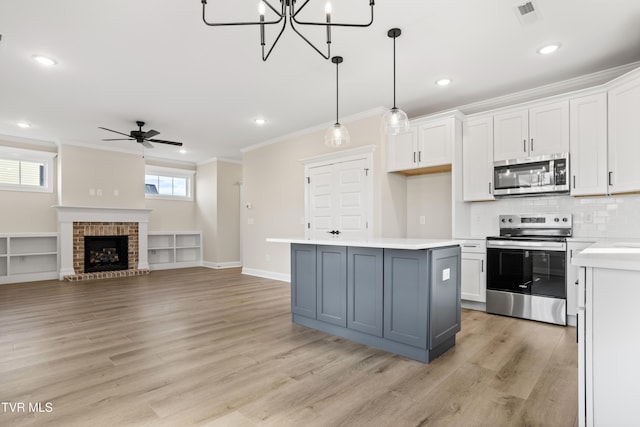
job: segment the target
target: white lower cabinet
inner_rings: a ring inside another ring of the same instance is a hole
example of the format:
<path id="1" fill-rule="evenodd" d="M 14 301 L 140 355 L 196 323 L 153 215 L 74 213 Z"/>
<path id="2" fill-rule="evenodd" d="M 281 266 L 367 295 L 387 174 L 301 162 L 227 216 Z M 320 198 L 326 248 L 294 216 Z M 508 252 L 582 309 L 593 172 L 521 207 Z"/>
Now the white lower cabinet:
<path id="1" fill-rule="evenodd" d="M 575 319 L 577 315 L 577 310 L 579 306 L 577 297 L 578 293 L 578 277 L 579 267 L 572 264 L 573 258 L 579 254 L 584 249 L 592 245 L 595 242 L 573 242 L 569 241 L 567 244 L 567 251 L 568 255 L 566 276 L 567 296 L 567 309 L 568 323 L 571 325 L 575 325 Z"/>
<path id="2" fill-rule="evenodd" d="M 638 357 L 640 353 L 640 342 L 637 338 L 637 303 L 640 298 L 640 271 L 624 270 L 609 268 L 581 267 L 581 280 L 584 284 L 585 304 L 580 308 L 578 329 L 579 353 L 579 425 L 584 426 L 638 426 L 637 401 L 640 372 Z"/>
<path id="3" fill-rule="evenodd" d="M 58 233 L 39 233 L 37 234 L 10 234 L 0 235 L 0 284 L 25 282 L 58 279 Z"/>
<path id="4" fill-rule="evenodd" d="M 467 240 L 461 243 L 461 299 L 464 300 L 486 303 L 486 244 L 485 240 L 473 240 Z"/>
<path id="5" fill-rule="evenodd" d="M 148 235 L 148 257 L 150 269 L 156 270 L 202 266 L 202 240 L 200 232 L 150 232 Z"/>

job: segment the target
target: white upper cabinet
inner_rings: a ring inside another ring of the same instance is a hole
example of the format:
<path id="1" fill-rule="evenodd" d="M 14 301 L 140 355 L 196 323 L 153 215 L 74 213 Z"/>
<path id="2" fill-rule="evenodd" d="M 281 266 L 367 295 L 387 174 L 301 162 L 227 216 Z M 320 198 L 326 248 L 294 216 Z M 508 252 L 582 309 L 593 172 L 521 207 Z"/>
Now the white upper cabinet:
<path id="1" fill-rule="evenodd" d="M 419 158 L 420 166 L 425 167 L 451 164 L 452 160 L 452 143 L 453 137 L 454 119 L 445 119 L 432 122 L 428 122 L 418 125 Z"/>
<path id="2" fill-rule="evenodd" d="M 608 162 L 609 168 L 608 175 L 609 193 L 615 193 L 640 192 L 640 168 L 638 164 L 640 160 L 640 74 L 635 77 L 630 79 L 624 79 L 608 91 Z"/>
<path id="3" fill-rule="evenodd" d="M 388 172 L 407 170 L 417 167 L 418 155 L 418 132 L 417 127 L 413 126 L 408 132 L 403 132 L 396 135 L 389 135 L 387 141 L 387 168 Z"/>
<path id="4" fill-rule="evenodd" d="M 477 201 L 494 200 L 493 193 L 493 142 L 494 138 L 493 129 L 493 116 L 487 116 L 465 120 L 463 127 L 462 149 L 463 161 L 463 201 Z"/>
<path id="5" fill-rule="evenodd" d="M 607 193 L 607 93 L 602 93 L 570 100 L 570 153 L 571 195 L 575 196 L 592 195 L 603 195 Z"/>
<path id="6" fill-rule="evenodd" d="M 522 110 L 496 115 L 494 118 L 494 161 L 505 160 L 527 157 L 529 152 L 528 133 L 528 110 Z"/>
<path id="7" fill-rule="evenodd" d="M 494 115 L 494 161 L 506 160 L 550 154 L 569 152 L 569 105 L 568 100 L 536 107 L 526 110 L 520 110 Z"/>
<path id="8" fill-rule="evenodd" d="M 410 131 L 387 137 L 387 172 L 403 172 L 407 174 L 414 174 L 431 172 L 430 168 L 445 166 L 451 167 L 452 159 L 452 149 L 457 117 L 449 117 L 443 118 L 423 118 L 412 121 Z"/>

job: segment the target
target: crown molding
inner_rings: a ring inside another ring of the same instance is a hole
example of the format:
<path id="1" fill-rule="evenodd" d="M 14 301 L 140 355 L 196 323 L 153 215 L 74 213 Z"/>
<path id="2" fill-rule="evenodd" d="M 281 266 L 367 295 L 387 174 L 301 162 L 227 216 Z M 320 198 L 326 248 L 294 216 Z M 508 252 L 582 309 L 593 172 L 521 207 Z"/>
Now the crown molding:
<path id="1" fill-rule="evenodd" d="M 640 61 L 608 69 L 566 80 L 506 95 L 464 105 L 456 108 L 466 115 L 512 106 L 518 104 L 537 100 L 541 98 L 557 95 L 605 84 L 635 69 L 640 67 Z"/>

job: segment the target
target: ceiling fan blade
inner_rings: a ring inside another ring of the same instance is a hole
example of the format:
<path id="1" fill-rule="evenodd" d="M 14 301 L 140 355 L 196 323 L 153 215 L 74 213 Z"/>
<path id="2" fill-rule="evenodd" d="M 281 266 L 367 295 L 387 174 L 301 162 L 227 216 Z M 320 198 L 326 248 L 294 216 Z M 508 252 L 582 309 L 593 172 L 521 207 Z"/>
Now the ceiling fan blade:
<path id="1" fill-rule="evenodd" d="M 173 145 L 177 146 L 181 146 L 184 144 L 180 142 L 169 141 L 165 140 L 152 139 L 148 139 L 148 141 L 149 141 L 157 143 L 161 143 Z"/>
<path id="2" fill-rule="evenodd" d="M 102 141 L 120 141 L 131 140 L 135 140 L 131 138 L 123 139 L 118 138 L 116 139 L 102 139 Z"/>
<path id="3" fill-rule="evenodd" d="M 148 149 L 153 149 L 154 147 L 153 145 L 148 142 L 149 141 L 144 140 L 142 143 L 143 146 Z"/>
<path id="4" fill-rule="evenodd" d="M 102 127 L 97 127 L 100 129 L 101 129 L 116 133 L 129 137 L 131 136 L 128 134 L 117 131 L 110 129 Z"/>
<path id="5" fill-rule="evenodd" d="M 150 130 L 146 132 L 141 136 L 146 139 L 151 138 L 161 133 L 155 130 Z"/>

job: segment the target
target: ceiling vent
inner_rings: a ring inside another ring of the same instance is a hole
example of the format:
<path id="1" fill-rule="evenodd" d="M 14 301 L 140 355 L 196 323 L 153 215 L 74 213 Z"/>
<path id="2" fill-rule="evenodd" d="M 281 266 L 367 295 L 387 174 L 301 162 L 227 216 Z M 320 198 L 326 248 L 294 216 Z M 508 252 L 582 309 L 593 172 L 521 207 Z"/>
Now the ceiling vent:
<path id="1" fill-rule="evenodd" d="M 518 2 L 514 8 L 514 11 L 520 22 L 525 25 L 533 23 L 539 20 L 540 16 L 536 2 L 534 0 L 524 3 Z"/>

